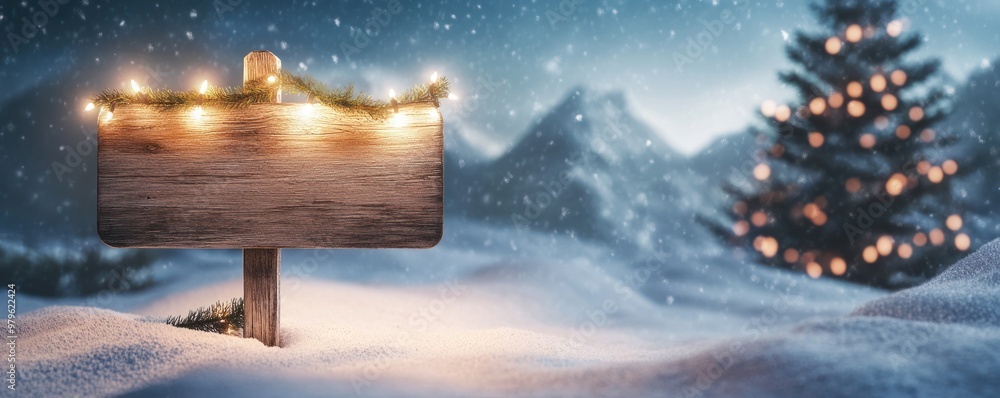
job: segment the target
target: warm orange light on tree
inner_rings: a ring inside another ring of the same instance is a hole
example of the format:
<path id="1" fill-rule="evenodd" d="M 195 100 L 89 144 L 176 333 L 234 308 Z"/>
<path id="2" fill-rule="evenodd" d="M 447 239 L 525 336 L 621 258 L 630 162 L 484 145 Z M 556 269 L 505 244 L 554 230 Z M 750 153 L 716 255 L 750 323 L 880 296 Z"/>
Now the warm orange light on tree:
<path id="1" fill-rule="evenodd" d="M 810 145 L 815 148 L 818 148 L 823 145 L 824 141 L 824 135 L 818 132 L 811 132 L 808 136 L 808 140 Z"/>
<path id="2" fill-rule="evenodd" d="M 806 272 L 809 277 L 813 279 L 817 279 L 822 275 L 823 271 L 822 266 L 815 262 L 809 262 L 806 266 Z"/>
<path id="3" fill-rule="evenodd" d="M 956 161 L 950 159 L 943 162 L 941 167 L 945 174 L 950 175 L 954 175 L 958 170 L 958 165 Z"/>
<path id="4" fill-rule="evenodd" d="M 863 36 L 863 30 L 861 26 L 857 24 L 852 24 L 846 29 L 845 34 L 845 38 L 848 42 L 855 43 L 859 42 Z"/>
<path id="5" fill-rule="evenodd" d="M 900 70 L 893 71 L 890 76 L 890 79 L 893 84 L 897 86 L 902 86 L 906 83 L 907 79 L 907 75 L 904 71 Z"/>
<path id="6" fill-rule="evenodd" d="M 842 49 L 843 43 L 839 38 L 835 37 L 830 37 L 825 44 L 825 48 L 827 52 L 831 55 L 835 55 L 839 53 Z"/>
<path id="7" fill-rule="evenodd" d="M 754 168 L 753 173 L 754 177 L 758 180 L 762 181 L 767 179 L 771 175 L 771 171 L 770 167 L 766 164 L 759 164 Z"/>
<path id="8" fill-rule="evenodd" d="M 946 224 L 947 228 L 953 231 L 957 231 L 962 228 L 963 224 L 962 217 L 957 214 L 953 214 L 946 219 Z"/>
<path id="9" fill-rule="evenodd" d="M 862 84 L 856 81 L 854 81 L 847 84 L 846 91 L 849 96 L 853 98 L 858 98 L 862 95 L 864 90 Z"/>
<path id="10" fill-rule="evenodd" d="M 863 260 L 869 264 L 873 263 L 877 261 L 879 255 L 877 250 L 875 246 L 867 246 L 862 253 Z"/>
<path id="11" fill-rule="evenodd" d="M 870 82 L 870 86 L 874 92 L 881 92 L 885 90 L 887 86 L 887 81 L 884 75 L 880 74 L 876 74 L 871 77 Z"/>
<path id="12" fill-rule="evenodd" d="M 834 257 L 830 262 L 830 269 L 831 273 L 837 276 L 843 275 L 846 272 L 847 266 L 846 262 L 840 257 Z"/>
<path id="13" fill-rule="evenodd" d="M 842 94 L 838 93 L 834 93 L 829 96 L 828 104 L 831 108 L 838 109 L 842 106 L 844 102 L 844 98 Z"/>
<path id="14" fill-rule="evenodd" d="M 866 108 L 864 104 L 859 101 L 853 100 L 848 103 L 847 108 L 849 115 L 856 117 L 860 117 L 865 114 Z"/>
<path id="15" fill-rule="evenodd" d="M 931 244 L 935 246 L 939 246 L 943 244 L 945 239 L 944 232 L 938 228 L 933 228 L 929 233 L 929 239 Z"/>
<path id="16" fill-rule="evenodd" d="M 898 105 L 898 100 L 895 95 L 889 94 L 885 94 L 881 99 L 881 103 L 883 108 L 887 111 L 892 111 L 896 109 Z"/>
<path id="17" fill-rule="evenodd" d="M 912 132 L 911 128 L 909 126 L 905 125 L 901 125 L 899 126 L 898 126 L 895 133 L 898 138 L 903 140 L 907 139 L 911 136 Z"/>
<path id="18" fill-rule="evenodd" d="M 922 247 L 924 246 L 928 243 L 928 239 L 927 235 L 922 232 L 918 232 L 914 235 L 913 239 L 913 243 L 918 247 Z"/>
<path id="19" fill-rule="evenodd" d="M 827 104 L 825 98 L 815 98 L 810 101 L 809 108 L 813 115 L 819 115 L 823 113 L 826 109 Z"/>
<path id="20" fill-rule="evenodd" d="M 859 139 L 859 143 L 861 147 L 866 149 L 870 149 L 874 147 L 876 143 L 876 138 L 872 133 L 867 133 L 862 135 Z"/>
<path id="21" fill-rule="evenodd" d="M 891 237 L 887 235 L 883 235 L 877 240 L 876 245 L 876 249 L 879 255 L 883 256 L 887 256 L 892 253 L 893 249 L 894 241 Z"/>
<path id="22" fill-rule="evenodd" d="M 955 238 L 954 243 L 956 248 L 962 251 L 968 250 L 971 244 L 971 240 L 969 236 L 964 233 L 959 233 Z"/>
<path id="23" fill-rule="evenodd" d="M 897 196 L 901 194 L 903 190 L 906 186 L 909 180 L 903 174 L 899 173 L 895 173 L 888 179 L 885 186 L 887 193 L 893 196 Z"/>

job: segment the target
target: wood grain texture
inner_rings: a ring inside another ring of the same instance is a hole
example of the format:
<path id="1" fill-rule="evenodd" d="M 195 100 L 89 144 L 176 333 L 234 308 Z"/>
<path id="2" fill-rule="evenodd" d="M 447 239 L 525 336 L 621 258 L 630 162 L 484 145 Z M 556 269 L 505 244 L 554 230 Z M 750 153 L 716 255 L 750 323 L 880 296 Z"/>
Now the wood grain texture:
<path id="1" fill-rule="evenodd" d="M 418 248 L 434 246 L 441 238 L 443 221 L 443 121 L 440 113 L 430 104 L 401 105 L 398 116 L 382 122 L 317 105 L 310 113 L 306 104 L 261 104 L 242 109 L 206 108 L 200 118 L 191 110 L 160 110 L 135 106 L 118 106 L 111 120 L 99 117 L 98 182 L 98 230 L 103 242 L 116 247 L 226 248 L 374 248 L 381 247 Z"/>
<path id="2" fill-rule="evenodd" d="M 244 312 L 245 320 L 244 337 L 257 339 L 267 346 L 278 346 L 280 342 L 280 332 L 279 328 L 280 314 L 279 298 L 280 294 L 279 276 L 280 272 L 280 249 L 243 249 L 244 272 Z"/>
<path id="3" fill-rule="evenodd" d="M 251 81 L 259 79 L 265 79 L 272 75 L 276 77 L 281 67 L 281 61 L 277 56 L 268 51 L 251 51 L 244 59 L 244 71 L 243 80 L 244 84 Z M 281 97 L 281 91 L 279 88 L 271 98 L 271 102 L 279 103 L 282 102 Z"/>

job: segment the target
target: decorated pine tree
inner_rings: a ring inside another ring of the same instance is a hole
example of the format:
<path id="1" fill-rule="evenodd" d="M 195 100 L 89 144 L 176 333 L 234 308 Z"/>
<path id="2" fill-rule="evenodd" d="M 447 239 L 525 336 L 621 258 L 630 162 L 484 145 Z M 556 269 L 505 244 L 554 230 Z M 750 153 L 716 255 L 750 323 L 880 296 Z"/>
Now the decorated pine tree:
<path id="1" fill-rule="evenodd" d="M 959 172 L 961 159 L 948 159 L 945 149 L 955 140 L 934 126 L 946 116 L 949 107 L 947 92 L 938 75 L 939 61 L 909 61 L 907 56 L 921 45 L 920 36 L 906 31 L 908 23 L 894 1 L 830 0 L 812 5 L 821 29 L 798 32 L 786 51 L 796 69 L 780 74 L 780 79 L 798 91 L 799 103 L 785 105 L 766 100 L 761 107 L 765 127 L 752 131 L 762 149 L 755 165 L 740 182 L 735 180 L 725 187 L 732 199 L 731 224 L 715 230 L 771 265 L 801 270 L 814 278 L 829 276 L 886 287 L 901 287 L 922 281 L 969 249 L 970 237 L 963 232 L 961 212 L 950 183 Z"/>

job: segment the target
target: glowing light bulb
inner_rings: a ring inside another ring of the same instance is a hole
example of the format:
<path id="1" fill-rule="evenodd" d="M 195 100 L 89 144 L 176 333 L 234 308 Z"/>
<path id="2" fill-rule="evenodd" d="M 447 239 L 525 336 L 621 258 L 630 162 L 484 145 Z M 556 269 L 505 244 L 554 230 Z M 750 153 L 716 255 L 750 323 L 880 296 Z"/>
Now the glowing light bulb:
<path id="1" fill-rule="evenodd" d="M 202 107 L 201 106 L 197 106 L 192 110 L 192 114 L 195 119 L 201 119 L 204 113 L 204 111 Z"/>
<path id="2" fill-rule="evenodd" d="M 847 106 L 848 113 L 853 117 L 860 117 L 864 115 L 866 111 L 866 107 L 862 102 L 858 101 L 850 101 Z"/>
<path id="3" fill-rule="evenodd" d="M 887 85 L 887 80 L 883 75 L 879 74 L 874 74 L 870 80 L 870 86 L 874 92 L 881 92 L 886 89 Z"/>
<path id="4" fill-rule="evenodd" d="M 827 104 L 825 98 L 815 98 L 810 102 L 809 107 L 810 111 L 815 115 L 819 115 L 823 113 L 826 109 Z"/>
<path id="5" fill-rule="evenodd" d="M 881 103 L 883 107 L 886 111 L 892 111 L 896 109 L 898 105 L 898 99 L 894 95 L 890 94 L 886 94 L 881 98 Z"/>
<path id="6" fill-rule="evenodd" d="M 903 26 L 902 22 L 898 20 L 895 20 L 888 23 L 886 27 L 887 34 L 892 37 L 897 37 L 901 34 L 903 30 Z"/>
<path id="7" fill-rule="evenodd" d="M 394 89 L 390 89 L 389 92 L 389 98 L 395 100 L 396 98 L 396 93 Z"/>
<path id="8" fill-rule="evenodd" d="M 860 82 L 854 81 L 848 84 L 846 88 L 846 92 L 852 97 L 856 98 L 860 97 L 863 93 L 863 87 Z"/>
<path id="9" fill-rule="evenodd" d="M 449 100 L 453 100 L 454 101 L 459 99 L 459 98 L 456 94 L 452 93 L 449 93 L 448 98 Z"/>
<path id="10" fill-rule="evenodd" d="M 946 225 L 950 230 L 954 231 L 958 231 L 963 226 L 963 222 L 962 217 L 956 214 L 953 214 L 946 219 Z"/>
<path id="11" fill-rule="evenodd" d="M 847 266 L 846 262 L 840 257 L 834 257 L 830 262 L 830 270 L 833 274 L 838 276 L 842 275 L 846 272 Z"/>
<path id="12" fill-rule="evenodd" d="M 761 103 L 760 110 L 761 114 L 766 117 L 773 117 L 775 113 L 777 108 L 777 104 L 772 100 L 766 100 Z"/>
<path id="13" fill-rule="evenodd" d="M 132 89 L 134 93 L 139 93 L 141 92 L 141 88 L 139 84 L 133 79 L 134 80 L 130 80 L 130 84 Z"/>
<path id="14" fill-rule="evenodd" d="M 896 173 L 891 176 L 886 183 L 885 186 L 887 193 L 893 196 L 897 196 L 900 195 L 908 183 L 908 179 L 904 175 L 900 173 Z"/>
<path id="15" fill-rule="evenodd" d="M 806 272 L 809 277 L 813 279 L 817 279 L 822 276 L 823 270 L 819 264 L 815 262 L 809 262 L 806 267 Z"/>
<path id="16" fill-rule="evenodd" d="M 875 146 L 876 142 L 876 138 L 873 134 L 867 133 L 862 135 L 859 139 L 859 143 L 861 147 L 866 149 L 870 149 Z"/>
<path id="17" fill-rule="evenodd" d="M 934 166 L 929 169 L 927 176 L 929 181 L 935 184 L 942 182 L 944 175 L 943 170 L 938 166 Z"/>
<path id="18" fill-rule="evenodd" d="M 946 160 L 941 167 L 945 174 L 950 175 L 954 175 L 958 170 L 958 165 L 956 161 L 952 160 Z"/>
<path id="19" fill-rule="evenodd" d="M 92 103 L 88 103 L 85 108 L 85 111 L 93 111 L 91 110 L 95 109 L 95 105 L 91 102 Z"/>
<path id="20" fill-rule="evenodd" d="M 838 54 L 841 50 L 843 43 L 839 38 L 835 37 L 830 37 L 825 44 L 825 48 L 828 53 L 832 55 Z"/>
<path id="21" fill-rule="evenodd" d="M 111 121 L 113 117 L 113 113 L 112 111 L 108 111 L 106 114 L 105 119 L 106 122 L 110 122 Z"/>
<path id="22" fill-rule="evenodd" d="M 766 164 L 761 163 L 757 165 L 753 170 L 753 174 L 755 178 L 761 181 L 766 180 L 770 176 L 771 172 L 770 167 Z"/>
<path id="23" fill-rule="evenodd" d="M 960 251 L 964 251 L 968 250 L 971 244 L 971 240 L 969 236 L 965 233 L 961 233 L 956 236 L 954 241 L 956 248 L 960 250 Z"/>
<path id="24" fill-rule="evenodd" d="M 808 140 L 810 145 L 815 148 L 818 148 L 823 145 L 824 141 L 824 137 L 822 133 L 816 132 L 811 132 L 808 136 Z"/>
<path id="25" fill-rule="evenodd" d="M 272 84 L 276 82 L 277 80 L 276 76 L 272 75 L 269 75 L 266 80 L 270 84 Z"/>
<path id="26" fill-rule="evenodd" d="M 438 79 L 438 74 L 435 70 L 435 72 L 433 72 L 430 78 L 430 81 L 433 83 L 437 81 Z"/>
<path id="27" fill-rule="evenodd" d="M 204 81 L 203 81 L 199 89 L 199 93 L 203 95 L 207 92 L 208 86 L 208 81 L 206 80 Z"/>
<path id="28" fill-rule="evenodd" d="M 850 42 L 855 43 L 861 40 L 863 35 L 863 31 L 860 25 L 854 24 L 848 27 L 845 32 L 845 38 Z"/>
<path id="29" fill-rule="evenodd" d="M 911 245 L 906 243 L 904 243 L 898 246 L 897 253 L 901 259 L 907 259 L 911 257 L 913 253 L 913 249 Z"/>
<path id="30" fill-rule="evenodd" d="M 776 108 L 775 113 L 775 119 L 781 122 L 785 122 L 790 118 L 791 114 L 791 110 L 789 106 L 785 105 L 781 105 Z"/>
<path id="31" fill-rule="evenodd" d="M 867 246 L 863 251 L 862 255 L 865 262 L 870 263 L 874 263 L 878 258 L 878 252 L 875 246 Z"/>

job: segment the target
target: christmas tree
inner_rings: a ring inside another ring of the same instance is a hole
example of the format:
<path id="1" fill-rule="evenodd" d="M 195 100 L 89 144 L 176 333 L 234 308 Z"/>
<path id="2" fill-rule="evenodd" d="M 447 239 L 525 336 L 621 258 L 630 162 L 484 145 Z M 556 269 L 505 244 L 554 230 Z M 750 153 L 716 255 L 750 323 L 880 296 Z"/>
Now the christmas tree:
<path id="1" fill-rule="evenodd" d="M 786 53 L 797 68 L 779 75 L 782 81 L 797 90 L 801 102 L 789 106 L 765 100 L 760 110 L 767 126 L 752 131 L 761 147 L 758 162 L 740 181 L 735 179 L 723 187 L 733 200 L 729 225 L 713 225 L 715 231 L 768 264 L 804 271 L 812 278 L 829 276 L 885 287 L 904 287 L 926 279 L 969 249 L 971 239 L 962 229 L 963 221 L 950 184 L 961 171 L 958 161 L 947 158 L 945 150 L 955 139 L 933 128 L 949 111 L 947 91 L 939 81 L 939 61 L 910 62 L 904 58 L 922 44 L 919 35 L 905 32 L 908 19 L 899 16 L 895 1 L 830 0 L 811 6 L 825 31 L 797 32 Z"/>

